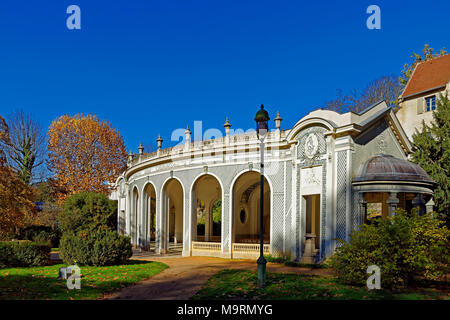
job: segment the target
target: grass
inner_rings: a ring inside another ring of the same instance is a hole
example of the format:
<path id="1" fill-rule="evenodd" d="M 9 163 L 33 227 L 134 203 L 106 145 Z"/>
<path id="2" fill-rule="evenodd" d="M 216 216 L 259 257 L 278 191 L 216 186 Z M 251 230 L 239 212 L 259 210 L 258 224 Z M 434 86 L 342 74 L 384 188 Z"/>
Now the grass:
<path id="1" fill-rule="evenodd" d="M 58 279 L 58 274 L 59 268 L 66 267 L 66 265 L 60 264 L 50 266 L 0 269 L 0 300 L 22 300 L 20 299 L 60 300 L 98 299 L 106 293 L 110 293 L 122 288 L 151 277 L 169 267 L 163 263 L 155 262 L 136 261 L 130 260 L 126 265 L 98 267 L 89 266 L 81 267 L 81 289 L 68 290 L 66 280 Z"/>
<path id="2" fill-rule="evenodd" d="M 283 264 L 287 266 L 294 267 L 298 267 L 316 269 L 328 268 L 328 265 L 323 263 L 319 264 L 307 264 L 294 261 L 291 261 L 289 258 L 285 257 L 275 257 L 270 255 L 266 255 L 264 256 L 267 262 Z"/>
<path id="3" fill-rule="evenodd" d="M 267 273 L 266 286 L 263 290 L 257 287 L 257 276 L 256 272 L 245 270 L 223 270 L 208 280 L 206 284 L 191 298 L 195 300 L 300 300 L 374 300 L 387 299 L 391 300 L 450 299 L 448 293 L 430 288 L 424 288 L 416 289 L 412 292 L 408 291 L 400 293 L 394 293 L 384 290 L 373 290 L 369 291 L 365 288 L 339 284 L 334 277 L 328 276 L 319 276 L 299 274 L 282 273 Z"/>

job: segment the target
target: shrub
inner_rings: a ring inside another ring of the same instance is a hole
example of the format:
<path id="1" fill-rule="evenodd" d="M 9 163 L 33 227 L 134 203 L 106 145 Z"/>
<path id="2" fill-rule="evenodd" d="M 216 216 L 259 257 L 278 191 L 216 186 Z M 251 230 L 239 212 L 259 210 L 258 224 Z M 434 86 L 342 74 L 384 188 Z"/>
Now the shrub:
<path id="1" fill-rule="evenodd" d="M 77 233 L 81 231 L 108 230 L 116 230 L 117 226 L 117 202 L 108 199 L 107 195 L 93 192 L 80 192 L 82 193 L 75 194 L 66 199 L 62 212 L 58 215 L 59 226 L 63 234 L 67 232 Z"/>
<path id="2" fill-rule="evenodd" d="M 82 232 L 76 235 L 71 233 L 64 234 L 60 243 L 60 256 L 64 263 L 68 264 L 91 265 L 97 266 L 116 265 L 125 263 L 132 255 L 131 242 L 129 237 L 119 235 L 116 231 L 108 230 L 98 230 L 90 233 Z"/>
<path id="3" fill-rule="evenodd" d="M 51 249 L 49 245 L 27 241 L 5 241 L 0 243 L 0 268 L 9 267 L 15 267 L 38 266 L 45 265 L 49 262 L 50 249 Z"/>
<path id="4" fill-rule="evenodd" d="M 403 209 L 398 209 L 395 216 L 385 219 L 381 219 L 377 224 L 369 225 L 363 225 L 360 230 L 353 232 L 348 243 L 341 241 L 342 245 L 337 249 L 335 254 L 330 260 L 330 265 L 337 273 L 338 277 L 343 283 L 365 285 L 368 277 L 367 266 L 376 265 L 381 268 L 381 287 L 387 289 L 395 289 L 404 287 L 409 285 L 418 278 L 422 278 L 426 280 L 441 280 L 449 270 L 450 259 L 448 242 L 450 238 L 450 233 L 440 220 L 433 218 L 431 213 L 420 217 L 416 213 L 408 214 Z"/>
<path id="5" fill-rule="evenodd" d="M 40 243 L 46 243 L 53 247 L 59 247 L 59 241 L 61 236 L 59 230 L 54 230 L 48 226 L 31 226 L 21 230 L 20 235 L 20 239 L 27 240 Z"/>
<path id="6" fill-rule="evenodd" d="M 8 241 L 13 240 L 15 236 L 14 233 L 7 232 L 1 231 L 0 232 L 0 241 Z"/>

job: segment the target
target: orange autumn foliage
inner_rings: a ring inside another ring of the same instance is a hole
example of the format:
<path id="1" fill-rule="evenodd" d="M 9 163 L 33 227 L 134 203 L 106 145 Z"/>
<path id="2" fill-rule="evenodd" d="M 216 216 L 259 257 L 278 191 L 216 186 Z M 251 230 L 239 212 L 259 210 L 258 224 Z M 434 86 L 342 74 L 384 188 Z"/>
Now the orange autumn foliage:
<path id="1" fill-rule="evenodd" d="M 67 115 L 62 116 L 52 122 L 48 130 L 49 142 L 48 146 L 49 152 L 49 166 L 55 172 L 58 186 L 60 190 L 57 195 L 58 199 L 62 201 L 72 194 L 84 191 L 98 192 L 108 194 L 111 187 L 108 183 L 114 183 L 118 176 L 126 167 L 126 151 L 123 139 L 119 133 L 106 121 L 99 121 L 96 115 L 85 115 L 80 114 L 72 117 Z"/>
<path id="2" fill-rule="evenodd" d="M 0 233 L 14 233 L 18 229 L 32 223 L 36 211 L 36 207 L 32 200 L 33 194 L 32 189 L 26 184 L 22 180 L 16 172 L 7 164 L 5 156 L 2 149 L 0 149 Z M 0 146 L 4 145 L 9 143 L 8 126 L 4 120 L 0 115 Z"/>
<path id="3" fill-rule="evenodd" d="M 33 224 L 33 223 L 36 212 L 36 206 L 32 200 L 33 194 L 32 189 L 22 181 L 18 174 L 10 167 L 0 160 L 0 232 L 13 233 L 18 229 Z"/>

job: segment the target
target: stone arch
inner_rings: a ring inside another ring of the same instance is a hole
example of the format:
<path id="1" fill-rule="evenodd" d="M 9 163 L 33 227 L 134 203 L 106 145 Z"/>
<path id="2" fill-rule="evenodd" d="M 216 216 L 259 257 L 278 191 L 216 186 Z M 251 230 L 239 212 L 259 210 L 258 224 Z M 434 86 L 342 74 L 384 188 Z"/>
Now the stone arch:
<path id="1" fill-rule="evenodd" d="M 167 253 L 169 248 L 169 243 L 177 244 L 183 242 L 184 230 L 184 220 L 185 212 L 184 208 L 185 204 L 185 189 L 181 180 L 176 177 L 168 177 L 163 183 L 161 189 L 159 198 L 160 198 L 159 214 L 157 216 L 156 236 L 158 244 L 159 253 Z"/>
<path id="2" fill-rule="evenodd" d="M 137 246 L 139 243 L 139 238 L 138 230 L 140 207 L 139 202 L 140 194 L 139 196 L 139 191 L 137 186 L 134 186 L 132 190 L 132 199 L 131 204 L 132 202 L 131 219 L 130 227 L 131 225 L 131 231 L 130 229 L 132 243 Z"/>
<path id="3" fill-rule="evenodd" d="M 217 200 L 223 200 L 224 192 L 223 184 L 219 177 L 212 173 L 202 173 L 195 178 L 190 189 L 191 195 L 190 200 L 191 198 L 191 233 L 192 241 L 211 242 L 222 242 L 223 229 L 223 225 L 222 221 L 223 213 L 221 213 L 220 222 L 220 235 L 214 234 L 214 227 L 217 227 L 213 220 L 213 214 L 212 209 Z M 202 234 L 198 223 L 202 213 L 201 211 L 204 211 L 204 231 Z M 202 210 L 199 202 L 203 202 L 204 207 Z"/>
<path id="4" fill-rule="evenodd" d="M 151 250 L 151 243 L 155 241 L 156 233 L 156 222 L 157 200 L 157 190 L 154 183 L 148 180 L 144 185 L 141 192 L 142 196 L 142 213 L 143 211 L 141 231 L 145 239 L 144 242 L 144 246 L 147 250 Z"/>
<path id="5" fill-rule="evenodd" d="M 330 121 L 322 118 L 314 117 L 315 118 L 311 118 L 303 120 L 303 119 L 296 123 L 289 133 L 286 138 L 289 142 L 294 142 L 299 133 L 307 128 L 315 126 L 324 128 L 329 131 L 333 132 L 336 125 Z"/>
<path id="6" fill-rule="evenodd" d="M 231 223 L 230 227 L 231 243 L 259 243 L 259 218 L 260 214 L 259 210 L 260 196 L 260 172 L 256 170 L 243 170 L 236 175 L 231 183 L 230 192 L 231 197 L 230 214 Z M 264 239 L 265 243 L 269 243 L 272 236 L 272 217 L 273 187 L 270 178 L 265 174 L 264 181 Z M 247 217 L 243 226 L 239 226 L 240 214 L 241 209 L 245 209 Z"/>

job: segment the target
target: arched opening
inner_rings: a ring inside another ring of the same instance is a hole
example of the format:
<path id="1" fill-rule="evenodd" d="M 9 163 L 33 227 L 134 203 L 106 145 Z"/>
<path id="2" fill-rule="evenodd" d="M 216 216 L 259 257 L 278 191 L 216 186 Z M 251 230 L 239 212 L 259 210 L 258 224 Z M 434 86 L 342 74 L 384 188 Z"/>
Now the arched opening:
<path id="1" fill-rule="evenodd" d="M 206 174 L 197 179 L 193 186 L 193 210 L 193 220 L 194 230 L 193 241 L 202 242 L 212 242 L 221 243 L 222 213 L 222 189 L 218 180 L 213 176 L 209 174 Z"/>
<path id="2" fill-rule="evenodd" d="M 138 227 L 139 207 L 139 193 L 137 188 L 136 186 L 133 190 L 132 204 L 131 225 L 130 223 L 131 228 L 130 233 L 131 231 L 131 240 L 133 245 L 138 246 L 139 242 Z"/>
<path id="3" fill-rule="evenodd" d="M 244 256 L 253 256 L 259 254 L 260 232 L 260 200 L 261 188 L 260 190 L 261 177 L 259 172 L 249 171 L 241 175 L 235 182 L 233 188 L 233 200 L 232 209 L 233 211 L 232 224 L 233 257 Z M 264 197 L 263 226 L 264 252 L 268 254 L 270 241 L 270 228 L 271 204 L 270 200 L 271 191 L 270 186 L 266 178 L 264 178 Z"/>
<path id="4" fill-rule="evenodd" d="M 156 232 L 156 192 L 154 186 L 150 183 L 145 186 L 143 195 L 144 197 L 144 208 L 145 216 L 144 229 L 144 233 L 146 240 L 146 249 L 153 250 L 154 248 Z"/>
<path id="5" fill-rule="evenodd" d="M 180 182 L 174 178 L 170 178 L 165 184 L 163 188 L 162 199 L 162 206 L 163 210 L 162 219 L 163 219 L 161 229 L 161 253 L 166 253 L 169 251 L 182 251 L 183 232 L 184 196 L 183 188 Z"/>

